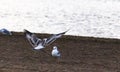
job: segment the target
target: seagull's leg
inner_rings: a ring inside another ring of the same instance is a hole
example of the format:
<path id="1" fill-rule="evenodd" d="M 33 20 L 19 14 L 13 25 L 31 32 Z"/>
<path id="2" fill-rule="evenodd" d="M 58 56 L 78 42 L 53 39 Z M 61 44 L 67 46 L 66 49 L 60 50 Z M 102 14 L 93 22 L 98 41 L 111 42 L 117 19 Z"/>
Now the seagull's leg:
<path id="1" fill-rule="evenodd" d="M 57 63 L 60 63 L 60 57 L 57 57 Z"/>
<path id="2" fill-rule="evenodd" d="M 60 57 L 53 57 L 54 62 L 55 62 L 59 64 L 60 62 Z"/>

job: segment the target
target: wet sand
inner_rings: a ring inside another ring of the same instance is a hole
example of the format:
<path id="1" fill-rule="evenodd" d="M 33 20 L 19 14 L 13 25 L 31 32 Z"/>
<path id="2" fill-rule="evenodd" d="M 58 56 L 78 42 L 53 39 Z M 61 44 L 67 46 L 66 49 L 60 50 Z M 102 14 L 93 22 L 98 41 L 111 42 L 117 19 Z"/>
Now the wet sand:
<path id="1" fill-rule="evenodd" d="M 60 38 L 53 43 L 49 46 L 44 49 L 45 50 L 49 53 L 51 54 L 52 48 L 54 45 L 58 46 L 59 50 L 60 51 L 62 56 L 61 57 L 59 60 L 59 62 L 57 62 L 57 60 L 51 56 L 48 55 L 41 51 L 39 51 L 33 50 L 32 46 L 30 45 L 23 34 L 24 33 L 16 33 L 14 32 L 12 36 L 0 35 L 0 72 L 119 72 L 120 70 L 120 40 L 118 39 L 108 39 L 100 38 L 73 36 L 64 36 Z M 45 34 L 37 34 L 38 37 L 42 38 L 50 36 L 51 35 Z"/>

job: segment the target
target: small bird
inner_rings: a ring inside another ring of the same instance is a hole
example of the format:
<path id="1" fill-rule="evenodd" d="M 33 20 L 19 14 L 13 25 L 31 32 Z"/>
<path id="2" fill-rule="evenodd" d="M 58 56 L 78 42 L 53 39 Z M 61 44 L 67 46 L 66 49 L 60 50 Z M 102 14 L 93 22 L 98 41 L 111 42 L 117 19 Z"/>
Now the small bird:
<path id="1" fill-rule="evenodd" d="M 12 33 L 6 29 L 4 28 L 2 29 L 0 29 L 0 33 L 4 34 L 5 35 L 12 35 Z"/>
<path id="2" fill-rule="evenodd" d="M 53 57 L 59 58 L 61 55 L 57 48 L 57 46 L 53 46 L 53 48 L 52 53 L 51 53 Z"/>
<path id="3" fill-rule="evenodd" d="M 35 50 L 39 50 L 44 48 L 52 43 L 57 39 L 59 38 L 67 32 L 67 31 L 61 33 L 55 34 L 54 34 L 51 36 L 50 37 L 41 39 L 36 36 L 36 35 L 25 29 L 24 28 L 24 32 L 26 36 L 26 37 L 30 43 L 34 48 Z"/>

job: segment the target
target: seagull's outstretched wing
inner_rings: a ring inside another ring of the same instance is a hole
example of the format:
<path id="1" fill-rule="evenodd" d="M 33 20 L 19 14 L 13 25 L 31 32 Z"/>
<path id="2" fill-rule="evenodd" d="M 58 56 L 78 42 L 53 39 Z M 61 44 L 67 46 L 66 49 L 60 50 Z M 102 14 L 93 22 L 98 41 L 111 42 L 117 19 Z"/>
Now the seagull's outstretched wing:
<path id="1" fill-rule="evenodd" d="M 25 32 L 26 37 L 31 45 L 34 47 L 38 46 L 38 45 L 41 41 L 41 39 L 40 39 L 34 34 L 29 31 L 24 29 L 24 34 Z"/>
<path id="2" fill-rule="evenodd" d="M 66 30 L 65 32 L 64 32 L 57 34 L 53 34 L 51 37 L 47 38 L 44 45 L 46 45 L 46 46 L 50 44 L 55 41 L 55 40 L 59 38 L 67 32 Z"/>
<path id="3" fill-rule="evenodd" d="M 12 33 L 6 29 L 4 28 L 0 30 L 0 33 L 7 35 L 12 35 Z"/>

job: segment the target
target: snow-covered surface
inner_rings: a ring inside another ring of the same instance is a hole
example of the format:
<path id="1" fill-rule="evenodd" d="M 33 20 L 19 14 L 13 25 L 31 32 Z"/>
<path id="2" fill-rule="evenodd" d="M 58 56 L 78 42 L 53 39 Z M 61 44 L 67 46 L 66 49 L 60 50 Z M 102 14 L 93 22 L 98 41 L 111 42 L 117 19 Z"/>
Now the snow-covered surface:
<path id="1" fill-rule="evenodd" d="M 59 33 L 67 30 L 69 29 L 71 30 L 66 33 L 66 35 L 89 36 L 96 37 L 115 38 L 119 38 L 120 40 L 120 1 L 118 0 L 0 0 L 0 28 L 5 28 L 12 31 L 23 31 L 23 29 L 26 29 L 32 32 L 41 33 Z"/>

